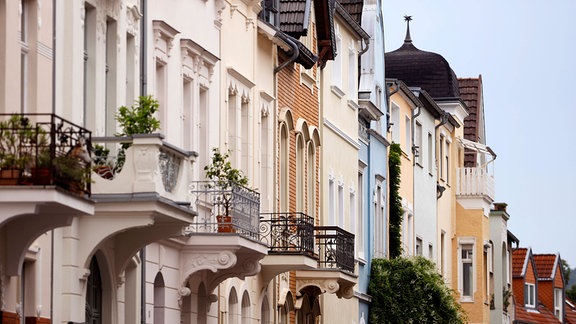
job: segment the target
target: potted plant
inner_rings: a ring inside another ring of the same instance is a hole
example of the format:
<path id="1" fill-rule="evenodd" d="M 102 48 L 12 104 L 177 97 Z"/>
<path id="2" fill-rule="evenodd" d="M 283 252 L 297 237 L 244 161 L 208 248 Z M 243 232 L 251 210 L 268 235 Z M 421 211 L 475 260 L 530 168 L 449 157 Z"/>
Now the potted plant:
<path id="1" fill-rule="evenodd" d="M 55 178 L 54 180 L 55 184 L 71 192 L 82 194 L 86 189 L 86 185 L 91 182 L 91 175 L 90 168 L 86 167 L 77 157 L 69 155 L 59 156 L 54 159 Z"/>
<path id="2" fill-rule="evenodd" d="M 160 121 L 153 116 L 159 110 L 159 102 L 150 95 L 145 96 L 140 96 L 132 107 L 121 106 L 118 111 L 115 117 L 120 126 L 122 131 L 116 134 L 116 136 L 130 136 L 136 134 L 150 134 L 156 132 L 160 127 Z M 120 171 L 125 161 L 125 150 L 131 145 L 127 143 L 123 143 L 119 151 L 115 171 Z"/>
<path id="3" fill-rule="evenodd" d="M 18 184 L 23 170 L 28 165 L 31 155 L 31 144 L 33 139 L 34 129 L 30 124 L 28 118 L 16 114 L 11 116 L 7 121 L 0 122 L 0 184 L 7 185 L 13 185 Z"/>
<path id="4" fill-rule="evenodd" d="M 114 176 L 114 168 L 113 163 L 109 160 L 110 150 L 106 147 L 100 144 L 96 144 L 93 151 L 94 157 L 93 163 L 94 161 L 93 171 L 100 176 L 105 179 L 112 179 Z"/>
<path id="5" fill-rule="evenodd" d="M 218 229 L 219 232 L 233 232 L 231 215 L 230 213 L 232 205 L 232 195 L 230 192 L 234 185 L 240 185 L 244 186 L 248 184 L 248 178 L 244 176 L 241 170 L 233 168 L 229 159 L 229 152 L 223 153 L 217 148 L 213 148 L 213 154 L 211 159 L 211 163 L 205 166 L 204 169 L 207 178 L 213 181 L 214 189 L 221 192 L 219 199 L 222 208 L 218 208 L 219 215 L 216 216 L 219 224 Z"/>
<path id="6" fill-rule="evenodd" d="M 31 169 L 32 183 L 36 185 L 47 185 L 51 184 L 52 172 L 52 159 L 51 146 L 48 139 L 47 132 L 41 128 L 37 128 L 35 135 L 36 154 L 35 158 L 35 162 Z"/>

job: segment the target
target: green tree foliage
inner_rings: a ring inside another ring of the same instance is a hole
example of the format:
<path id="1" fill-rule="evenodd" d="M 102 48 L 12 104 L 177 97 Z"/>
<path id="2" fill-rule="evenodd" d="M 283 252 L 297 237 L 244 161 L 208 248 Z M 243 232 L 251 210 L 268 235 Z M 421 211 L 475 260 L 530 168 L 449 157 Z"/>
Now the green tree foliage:
<path id="1" fill-rule="evenodd" d="M 466 323 L 467 319 L 462 307 L 457 303 L 451 290 L 447 286 L 436 270 L 434 263 L 422 257 L 407 258 L 399 257 L 393 259 L 372 259 L 371 277 L 368 288 L 368 292 L 372 297 L 372 302 L 370 306 L 370 314 L 369 323 L 373 324 L 390 323 Z"/>
<path id="2" fill-rule="evenodd" d="M 575 284 L 570 287 L 572 288 L 567 289 L 565 292 L 566 297 L 573 301 L 576 301 L 576 284 Z"/>
<path id="3" fill-rule="evenodd" d="M 571 270 L 570 266 L 566 260 L 562 259 L 561 259 L 563 275 L 564 275 L 564 283 L 566 286 L 570 282 L 570 278 Z"/>
<path id="4" fill-rule="evenodd" d="M 401 228 L 403 211 L 402 207 L 401 198 L 399 193 L 400 183 L 400 178 L 401 150 L 400 145 L 396 143 L 392 143 L 390 146 L 389 161 L 389 181 L 390 195 L 389 230 L 389 242 L 390 258 L 395 258 L 401 256 L 402 252 L 401 241 Z"/>

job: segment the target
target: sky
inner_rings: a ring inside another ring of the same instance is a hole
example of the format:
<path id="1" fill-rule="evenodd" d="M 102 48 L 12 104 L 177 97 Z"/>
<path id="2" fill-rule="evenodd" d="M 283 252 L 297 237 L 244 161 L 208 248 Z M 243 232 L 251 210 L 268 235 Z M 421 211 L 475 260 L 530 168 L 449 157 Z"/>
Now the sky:
<path id="1" fill-rule="evenodd" d="M 383 0 L 386 53 L 402 46 L 406 29 L 403 15 L 411 15 L 410 32 L 413 43 L 418 49 L 438 53 L 444 57 L 459 78 L 465 78 L 482 76 L 487 143 L 497 155 L 494 166 L 496 193 L 495 202 L 506 202 L 509 215 L 508 229 L 520 240 L 521 247 L 531 247 L 534 253 L 557 253 L 570 264 L 571 268 L 576 268 L 576 99 L 573 95 L 576 88 L 576 0 L 537 1 L 533 0 L 394 0 Z"/>

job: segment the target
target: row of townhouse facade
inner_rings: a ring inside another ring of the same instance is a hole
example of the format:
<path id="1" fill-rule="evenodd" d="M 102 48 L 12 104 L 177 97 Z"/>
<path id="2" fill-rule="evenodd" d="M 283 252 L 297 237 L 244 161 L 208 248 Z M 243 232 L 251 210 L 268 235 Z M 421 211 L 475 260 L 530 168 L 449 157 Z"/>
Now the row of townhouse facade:
<path id="1" fill-rule="evenodd" d="M 228 0 L 99 0 L 71 1 L 22 0 L 0 2 L 0 126 L 0 171 L 11 170 L 6 179 L 0 177 L 0 323 L 365 323 L 369 321 L 368 285 L 372 258 L 388 258 L 388 149 L 391 142 L 402 147 L 401 193 L 403 207 L 402 242 L 405 256 L 422 255 L 434 261 L 473 323 L 508 323 L 516 319 L 519 305 L 512 262 L 518 241 L 507 229 L 506 204 L 494 204 L 494 179 L 489 170 L 496 155 L 486 144 L 481 78 L 458 79 L 441 55 L 418 50 L 412 43 L 408 27 L 404 46 L 385 54 L 382 1 Z M 146 134 L 124 134 L 116 118 L 120 106 L 130 106 L 147 94 L 157 100 L 160 129 Z M 207 177 L 204 168 L 212 163 L 213 147 L 229 154 L 230 164 L 249 178 L 247 186 L 222 184 Z M 61 158 L 75 158 L 73 168 L 85 169 L 90 177 L 79 189 L 62 180 Z M 40 180 L 35 170 L 41 163 L 41 152 L 47 152 L 48 177 Z M 8 154 L 14 147 L 22 169 L 14 173 Z M 90 161 L 83 161 L 82 153 L 91 153 Z M 95 156 L 98 147 L 110 153 Z M 514 291 L 513 298 L 499 291 Z"/>

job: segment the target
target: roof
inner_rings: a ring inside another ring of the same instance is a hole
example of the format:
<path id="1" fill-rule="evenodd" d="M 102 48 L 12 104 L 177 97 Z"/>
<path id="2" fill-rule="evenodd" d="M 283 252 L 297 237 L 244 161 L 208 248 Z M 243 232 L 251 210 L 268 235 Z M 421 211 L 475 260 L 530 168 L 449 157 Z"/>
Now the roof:
<path id="1" fill-rule="evenodd" d="M 567 297 L 565 299 L 565 306 L 566 304 L 565 311 L 565 315 L 566 323 L 569 324 L 576 324 L 576 303 L 572 301 Z"/>
<path id="2" fill-rule="evenodd" d="M 528 248 L 517 248 L 517 249 L 513 251 L 512 258 L 512 273 L 513 277 L 520 277 L 524 276 L 525 272 L 525 268 L 527 263 Z"/>
<path id="3" fill-rule="evenodd" d="M 362 12 L 363 8 L 363 0 L 337 0 L 338 3 L 344 7 L 344 8 L 356 22 L 360 25 L 361 25 Z"/>
<path id="4" fill-rule="evenodd" d="M 449 98 L 460 98 L 458 79 L 447 61 L 439 54 L 420 50 L 413 45 L 410 37 L 409 28 L 409 22 L 411 18 L 407 16 L 406 19 L 408 23 L 406 38 L 403 45 L 395 51 L 385 53 L 385 74 L 387 78 L 395 78 L 404 81 L 409 87 L 420 87 L 428 92 L 434 99 Z"/>
<path id="5" fill-rule="evenodd" d="M 554 279 L 556 267 L 558 263 L 558 259 L 559 255 L 557 254 L 534 254 L 534 260 L 537 271 L 538 280 L 550 280 Z"/>
<path id="6" fill-rule="evenodd" d="M 516 303 L 515 310 L 515 323 L 523 323 L 546 324 L 556 324 L 560 322 L 553 313 L 541 304 L 536 308 L 527 308 L 522 305 L 522 303 Z"/>
<path id="7" fill-rule="evenodd" d="M 309 25 L 310 15 L 310 1 L 302 0 L 280 0 L 280 12 L 279 16 L 280 24 L 280 30 L 296 38 L 307 35 L 307 30 Z"/>
<path id="8" fill-rule="evenodd" d="M 481 75 L 477 78 L 458 78 L 459 86 L 460 96 L 467 106 L 469 115 L 464 120 L 464 138 L 473 142 L 478 142 L 479 138 L 478 130 L 479 122 L 477 119 L 480 115 L 478 110 L 482 109 L 480 101 L 481 97 L 482 84 Z M 464 165 L 468 167 L 476 167 L 476 154 L 470 152 L 466 152 L 464 160 Z"/>

